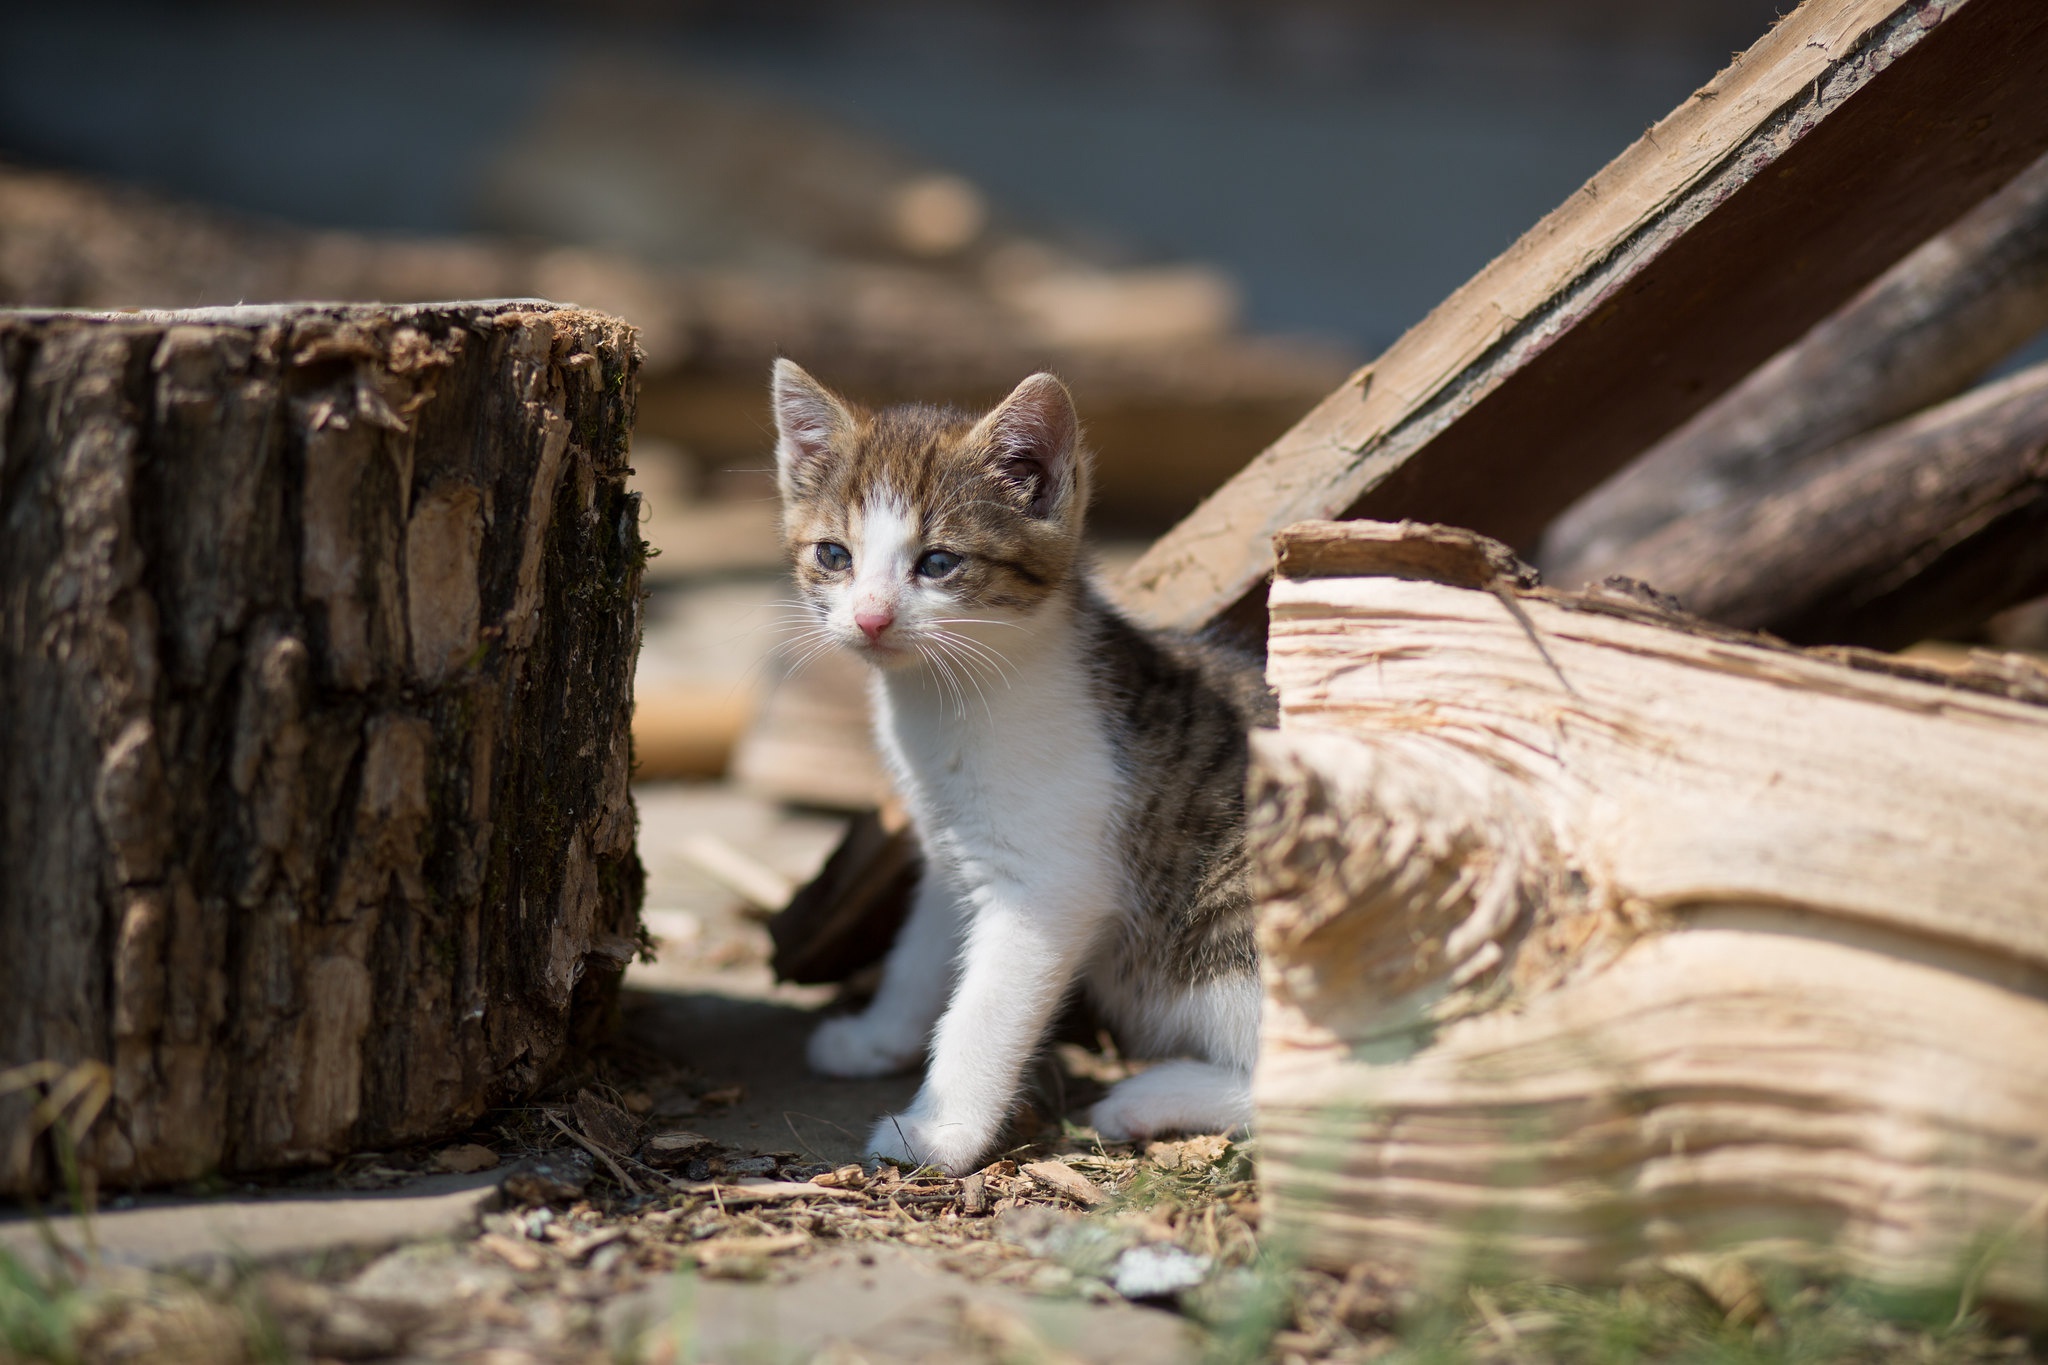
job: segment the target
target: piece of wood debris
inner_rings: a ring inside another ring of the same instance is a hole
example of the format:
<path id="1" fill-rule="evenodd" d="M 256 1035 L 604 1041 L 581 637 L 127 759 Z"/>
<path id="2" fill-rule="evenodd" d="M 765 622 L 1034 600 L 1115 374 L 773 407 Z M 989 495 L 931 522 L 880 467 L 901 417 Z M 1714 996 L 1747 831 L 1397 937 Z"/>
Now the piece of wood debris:
<path id="1" fill-rule="evenodd" d="M 797 883 L 717 834 L 700 831 L 685 836 L 676 847 L 699 871 L 740 897 L 755 911 L 768 915 L 775 914 L 787 906 L 796 891 Z"/>
<path id="2" fill-rule="evenodd" d="M 670 1180 L 670 1189 L 678 1193 L 713 1195 L 725 1208 L 753 1204 L 786 1202 L 808 1198 L 858 1199 L 862 1196 L 855 1190 L 826 1186 L 812 1181 L 794 1182 L 757 1178 L 748 1178 L 734 1182 Z"/>
<path id="3" fill-rule="evenodd" d="M 547 1263 L 547 1258 L 542 1251 L 527 1240 L 493 1232 L 480 1235 L 473 1244 L 479 1250 L 489 1253 L 516 1271 L 530 1273 L 542 1269 Z"/>
<path id="4" fill-rule="evenodd" d="M 432 1164 L 435 1170 L 448 1173 L 467 1174 L 495 1168 L 499 1163 L 499 1156 L 488 1147 L 473 1142 L 443 1148 L 434 1154 Z"/>
<path id="5" fill-rule="evenodd" d="M 543 1114 L 567 1137 L 603 1163 L 629 1194 L 638 1195 L 645 1193 L 644 1189 L 629 1175 L 610 1151 L 578 1132 L 550 1111 L 542 1110 Z"/>
<path id="6" fill-rule="evenodd" d="M 717 1238 L 689 1244 L 683 1248 L 686 1254 L 704 1264 L 750 1257 L 771 1257 L 802 1248 L 814 1240 L 810 1233 L 794 1231 L 785 1233 Z"/>
<path id="7" fill-rule="evenodd" d="M 582 1235 L 572 1237 L 559 1244 L 558 1251 L 570 1263 L 580 1262 L 601 1248 L 629 1236 L 630 1228 L 624 1225 L 613 1224 Z"/>
<path id="8" fill-rule="evenodd" d="M 632 725 L 636 779 L 645 780 L 712 778 L 723 775 L 754 714 L 754 699 L 732 686 L 679 687 L 674 685 L 640 690 L 635 697 Z"/>
<path id="9" fill-rule="evenodd" d="M 638 1146 L 642 1124 L 623 1110 L 586 1088 L 578 1092 L 572 1104 L 578 1126 L 585 1136 L 616 1154 L 630 1154 Z"/>
<path id="10" fill-rule="evenodd" d="M 989 1204 L 986 1175 L 977 1171 L 962 1180 L 959 1195 L 960 1213 L 970 1216 L 978 1216 L 987 1212 Z"/>
<path id="11" fill-rule="evenodd" d="M 813 1182 L 823 1187 L 856 1190 L 862 1189 L 868 1182 L 863 1167 L 857 1163 L 852 1163 L 812 1178 Z"/>
<path id="12" fill-rule="evenodd" d="M 678 1130 L 650 1135 L 642 1144 L 641 1157 L 649 1164 L 659 1167 L 681 1163 L 716 1145 L 713 1140 L 698 1133 Z"/>
<path id="13" fill-rule="evenodd" d="M 1087 1207 L 1098 1207 L 1110 1198 L 1109 1192 L 1066 1164 L 1056 1161 L 1040 1161 L 1024 1164 L 1021 1170 L 1044 1188 L 1073 1199 Z"/>

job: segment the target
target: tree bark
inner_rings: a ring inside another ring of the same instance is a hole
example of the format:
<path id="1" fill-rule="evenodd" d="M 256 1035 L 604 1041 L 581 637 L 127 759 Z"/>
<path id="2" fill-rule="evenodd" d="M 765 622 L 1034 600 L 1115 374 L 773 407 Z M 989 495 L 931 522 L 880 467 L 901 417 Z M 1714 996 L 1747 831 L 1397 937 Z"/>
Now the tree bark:
<path id="1" fill-rule="evenodd" d="M 1690 619 L 1639 596 L 1561 594 L 1473 574 L 1468 536 L 1410 524 L 1343 523 L 1284 535 L 1269 654 L 1282 728 L 1255 737 L 1250 820 L 1266 996 L 1256 1093 L 1267 1230 L 1314 1261 L 1470 1270 L 1481 1264 L 1598 1282 L 1679 1254 L 1787 1251 L 1901 1283 L 1941 1281 L 1977 1257 L 1987 1293 L 2043 1303 L 2048 1257 L 2034 1223 L 2048 1198 L 2048 924 L 2039 912 L 2048 869 L 2048 673 L 2019 659 L 1987 659 L 1953 674 L 1871 653 L 1804 651 Z"/>
<path id="2" fill-rule="evenodd" d="M 1686 425 L 1563 514 L 1546 532 L 1538 563 L 1547 580 L 1568 588 L 1616 574 L 1644 577 L 1634 564 L 1641 542 L 1674 520 L 1748 499 L 1754 489 L 1777 487 L 1804 462 L 1852 438 L 1956 395 L 2048 326 L 2048 159 L 2043 159 L 1953 227 L 1911 254 L 1859 296 Z"/>
<path id="3" fill-rule="evenodd" d="M 1688 611 L 1729 626 L 1766 630 L 1800 644 L 1851 644 L 1894 650 L 1926 638 L 1964 634 L 2000 610 L 2048 592 L 2048 365 L 2041 365 L 1808 460 L 1750 491 L 1747 498 L 1677 520 L 1635 545 L 1625 561 L 1634 576 L 1677 598 Z"/>
<path id="4" fill-rule="evenodd" d="M 455 1130 L 547 1079 L 581 1028 L 599 1020 L 635 939 L 640 877 L 628 783 L 632 668 L 640 611 L 637 499 L 624 489 L 637 354 L 629 328 L 605 316 L 524 302 L 404 307 L 301 305 L 152 314 L 0 314 L 0 1070 L 36 1064 L 0 1102 L 0 1194 L 49 1185 L 48 1108 L 104 1082 L 112 1097 L 80 1148 L 87 1176 L 126 1185 L 330 1160 L 354 1147 L 419 1141 Z"/>

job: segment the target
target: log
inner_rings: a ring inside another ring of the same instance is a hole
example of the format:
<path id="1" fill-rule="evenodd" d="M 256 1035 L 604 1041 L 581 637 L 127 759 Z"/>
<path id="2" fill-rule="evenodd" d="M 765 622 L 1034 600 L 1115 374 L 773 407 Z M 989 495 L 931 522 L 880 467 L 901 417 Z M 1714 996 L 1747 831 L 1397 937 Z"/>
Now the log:
<path id="1" fill-rule="evenodd" d="M 2048 1194 L 2048 937 L 2041 887 L 2048 882 L 2048 672 L 2019 660 L 1991 660 L 1953 673 L 1865 651 L 1808 652 L 1682 616 L 1643 593 L 1556 594 L 1509 575 L 1435 574 L 1430 556 L 1470 565 L 1461 535 L 1413 525 L 1350 523 L 1288 532 L 1271 598 L 1269 673 L 1281 703 L 1280 730 L 1255 735 L 1250 818 L 1266 994 L 1256 1092 L 1265 1233 L 1323 1266 L 1373 1261 L 1447 1274 L 1484 1266 L 1600 1283 L 1687 1253 L 1777 1254 L 1899 1283 L 1937 1282 L 1978 1263 L 1983 1292 L 2039 1304 L 2048 1299 L 2048 1253 L 2036 1223 Z"/>
<path id="2" fill-rule="evenodd" d="M 1756 487 L 1779 487 L 1790 470 L 1854 437 L 1955 396 L 2048 326 L 2048 158 L 2044 158 L 1952 227 L 1912 253 L 1847 305 L 1755 372 L 1675 433 L 1570 508 L 1546 531 L 1537 562 L 1547 581 L 1569 588 L 1617 574 L 1646 577 L 1635 564 L 1635 549 L 1645 538 L 1681 517 L 1749 499 Z"/>
<path id="3" fill-rule="evenodd" d="M 763 376 L 778 355 L 798 354 L 847 394 L 875 403 L 915 398 L 985 408 L 1033 369 L 1055 367 L 1090 413 L 1098 512 L 1152 534 L 1182 515 L 1354 366 L 1355 358 L 1326 343 L 1242 333 L 1090 344 L 1037 333 L 1017 307 L 959 268 L 825 258 L 800 269 L 729 261 L 681 265 L 606 250 L 491 237 L 395 239 L 253 221 L 135 191 L 0 164 L 0 305 L 101 308 L 301 299 L 407 301 L 447 297 L 451 288 L 473 297 L 532 295 L 575 301 L 630 319 L 645 351 L 636 429 L 686 447 L 706 471 L 758 470 L 770 416 Z M 578 145 L 619 134 L 617 103 Z M 1036 254 L 1058 256 L 1046 244 L 1028 243 Z M 748 496 L 771 492 L 765 478 Z"/>
<path id="4" fill-rule="evenodd" d="M 1927 638 L 1964 638 L 1996 612 L 2048 592 L 2048 365 L 2044 363 L 1813 458 L 1751 487 L 1748 498 L 1677 519 L 1633 546 L 1626 561 L 1632 575 L 1677 598 L 1688 610 L 1723 624 L 1768 631 L 1799 644 L 1849 644 L 1895 650 Z"/>
<path id="5" fill-rule="evenodd" d="M 1271 570 L 1271 536 L 1294 521 L 1322 517 L 1428 517 L 1529 547 L 1558 512 L 1665 435 L 2048 151 L 2048 103 L 2036 74 L 2048 64 L 2048 10 L 2031 0 L 1808 0 L 1384 353 L 1333 393 L 1157 543 L 1127 574 L 1120 599 L 1150 624 L 1200 629 L 1249 601 Z"/>
<path id="6" fill-rule="evenodd" d="M 0 313 L 0 1076 L 0 1195 L 48 1189 L 54 1176 L 50 1111 L 98 1087 L 109 1099 L 78 1150 L 87 1180 L 127 1186 L 330 1161 L 354 1148 L 419 1142 L 456 1131 L 547 1081 L 606 1014 L 619 971 L 635 949 L 640 881 L 627 768 L 643 550 L 625 477 L 637 354 L 631 330 L 613 318 L 532 301 L 401 306 L 300 305 L 125 314 Z"/>

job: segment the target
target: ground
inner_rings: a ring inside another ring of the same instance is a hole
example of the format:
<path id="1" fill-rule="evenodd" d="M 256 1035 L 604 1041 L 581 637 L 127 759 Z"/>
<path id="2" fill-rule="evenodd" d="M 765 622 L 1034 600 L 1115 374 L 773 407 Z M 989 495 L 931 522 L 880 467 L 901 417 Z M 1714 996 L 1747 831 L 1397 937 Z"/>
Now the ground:
<path id="1" fill-rule="evenodd" d="M 858 1082 L 817 1079 L 802 1067 L 802 1041 L 834 993 L 773 983 L 760 921 L 680 850 L 685 833 L 709 831 L 774 872 L 801 877 L 832 843 L 837 824 L 712 785 L 651 787 L 640 792 L 657 957 L 629 974 L 620 1040 L 544 1102 L 496 1114 L 463 1139 L 418 1151 L 360 1154 L 335 1171 L 117 1205 L 91 1219 L 98 1269 L 77 1220 L 0 1223 L 0 1360 L 620 1362 L 889 1362 L 1462 1361 L 1975 1361 L 2026 1358 L 2029 1344 L 1955 1304 L 1868 1305 L 1850 1294 L 1712 1266 L 1601 1294 L 1517 1281 L 1428 1294 L 1404 1283 L 1398 1267 L 1359 1266 L 1342 1276 L 1296 1266 L 1260 1243 L 1255 1144 L 1210 1136 L 1136 1149 L 1103 1144 L 1055 1114 L 1062 1091 L 1072 1113 L 1124 1066 L 1110 1051 L 1061 1046 L 1046 1064 L 1012 1150 L 966 1181 L 859 1162 L 859 1138 L 873 1117 L 908 1098 L 914 1077 Z"/>
<path id="2" fill-rule="evenodd" d="M 873 1119 L 908 1100 L 916 1079 L 828 1080 L 807 1072 L 802 1042 L 838 992 L 774 983 L 760 913 L 728 886 L 745 883 L 760 901 L 812 873 L 839 836 L 840 820 L 705 782 L 644 784 L 637 790 L 654 956 L 629 970 L 617 1040 L 536 1103 L 491 1114 L 472 1133 L 420 1150 L 359 1154 L 335 1169 L 116 1200 L 86 1220 L 0 1215 L 0 1362 L 29 1361 L 699 1362 L 703 1365 L 920 1361 L 1140 1365 L 1179 1361 L 1679 1362 L 1981 1361 L 2027 1357 L 2030 1342 L 1976 1313 L 1965 1294 L 1901 1304 L 1751 1272 L 1739 1265 L 1680 1267 L 1628 1288 L 1587 1293 L 1525 1281 L 1416 1286 L 1401 1266 L 1355 1265 L 1342 1274 L 1296 1265 L 1260 1229 L 1256 1144 L 1213 1135 L 1139 1149 L 1105 1144 L 1068 1121 L 1126 1068 L 1111 1048 L 1060 1044 L 1039 1069 L 1010 1150 L 965 1181 L 861 1163 L 861 1141 Z M 711 695 L 759 676 L 760 648 L 747 642 L 780 591 L 771 580 L 728 577 L 654 603 L 642 681 Z"/>

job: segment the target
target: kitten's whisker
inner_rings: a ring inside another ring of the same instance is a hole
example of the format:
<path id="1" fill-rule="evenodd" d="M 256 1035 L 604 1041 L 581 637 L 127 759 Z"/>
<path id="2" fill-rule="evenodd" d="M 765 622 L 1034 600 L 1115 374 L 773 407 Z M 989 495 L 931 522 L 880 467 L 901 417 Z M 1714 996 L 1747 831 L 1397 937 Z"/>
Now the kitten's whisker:
<path id="1" fill-rule="evenodd" d="M 940 636 L 934 635 L 934 644 L 958 664 L 961 672 L 975 689 L 983 705 L 986 718 L 993 727 L 994 721 L 992 709 L 986 692 L 966 657 L 954 653 L 946 640 Z"/>
<path id="2" fill-rule="evenodd" d="M 922 658 L 933 667 L 934 673 L 953 691 L 956 701 L 956 716 L 964 722 L 965 716 L 965 699 L 953 671 L 939 652 L 918 642 L 914 647 Z"/>
<path id="3" fill-rule="evenodd" d="M 975 658 L 991 667 L 1006 685 L 1014 685 L 1016 679 L 1011 676 L 1014 665 L 998 651 L 982 643 L 955 632 L 937 630 L 930 632 L 934 637 L 944 639 L 952 643 L 957 649 L 967 651 Z"/>

